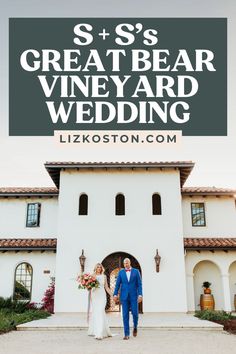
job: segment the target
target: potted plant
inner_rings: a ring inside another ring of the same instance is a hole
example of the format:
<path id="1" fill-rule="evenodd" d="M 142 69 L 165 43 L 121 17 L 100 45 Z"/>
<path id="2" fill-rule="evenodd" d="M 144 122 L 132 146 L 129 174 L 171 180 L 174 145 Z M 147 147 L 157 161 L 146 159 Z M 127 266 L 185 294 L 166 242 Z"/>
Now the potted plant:
<path id="1" fill-rule="evenodd" d="M 204 281 L 202 287 L 204 287 L 204 294 L 211 294 L 211 288 L 210 290 L 211 283 L 207 281 Z"/>

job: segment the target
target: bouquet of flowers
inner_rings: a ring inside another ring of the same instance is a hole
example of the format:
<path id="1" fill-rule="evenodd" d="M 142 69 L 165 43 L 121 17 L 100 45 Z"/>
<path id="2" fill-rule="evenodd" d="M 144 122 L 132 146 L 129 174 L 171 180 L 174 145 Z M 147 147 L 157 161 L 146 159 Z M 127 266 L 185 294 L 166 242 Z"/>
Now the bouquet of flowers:
<path id="1" fill-rule="evenodd" d="M 98 288 L 99 287 L 99 283 L 95 276 L 92 275 L 88 273 L 77 276 L 79 277 L 77 279 L 77 280 L 79 284 L 78 288 L 81 289 L 85 289 L 90 290 L 94 288 Z"/>

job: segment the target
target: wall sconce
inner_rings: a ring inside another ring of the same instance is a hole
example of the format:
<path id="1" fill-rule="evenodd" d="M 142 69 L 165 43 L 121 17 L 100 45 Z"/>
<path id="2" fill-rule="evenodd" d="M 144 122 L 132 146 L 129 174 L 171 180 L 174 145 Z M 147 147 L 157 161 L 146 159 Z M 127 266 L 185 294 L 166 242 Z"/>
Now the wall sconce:
<path id="1" fill-rule="evenodd" d="M 79 258 L 81 269 L 81 273 L 83 273 L 84 272 L 85 264 L 86 257 L 84 255 L 84 251 L 82 248 L 82 253 L 80 257 Z"/>
<path id="2" fill-rule="evenodd" d="M 161 257 L 160 256 L 158 253 L 158 249 L 156 249 L 156 254 L 154 258 L 156 265 L 156 272 L 159 272 L 160 266 Z"/>

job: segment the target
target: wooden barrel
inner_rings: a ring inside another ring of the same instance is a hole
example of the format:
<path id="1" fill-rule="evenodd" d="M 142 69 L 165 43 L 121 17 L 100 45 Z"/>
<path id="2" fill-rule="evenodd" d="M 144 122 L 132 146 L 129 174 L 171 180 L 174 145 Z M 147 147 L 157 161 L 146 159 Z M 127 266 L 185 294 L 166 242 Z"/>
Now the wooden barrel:
<path id="1" fill-rule="evenodd" d="M 200 299 L 200 304 L 201 310 L 214 310 L 215 306 L 215 303 L 214 298 L 212 294 L 201 294 Z"/>

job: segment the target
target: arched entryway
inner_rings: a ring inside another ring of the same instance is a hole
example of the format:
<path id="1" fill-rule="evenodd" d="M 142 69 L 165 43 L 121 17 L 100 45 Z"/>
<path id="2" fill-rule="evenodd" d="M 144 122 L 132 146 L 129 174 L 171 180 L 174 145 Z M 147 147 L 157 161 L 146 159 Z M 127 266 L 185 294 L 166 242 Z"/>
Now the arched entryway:
<path id="1" fill-rule="evenodd" d="M 196 264 L 193 270 L 194 276 L 194 285 L 195 305 L 195 309 L 198 310 L 200 309 L 200 296 L 203 292 L 203 288 L 202 285 L 204 281 L 208 281 L 212 284 L 211 287 L 213 296 L 214 294 L 215 304 L 215 310 L 222 310 L 224 307 L 223 294 L 222 281 L 219 267 L 213 262 L 209 260 L 202 260 Z"/>
<path id="2" fill-rule="evenodd" d="M 235 311 L 234 298 L 236 295 L 236 261 L 235 261 L 230 265 L 229 270 L 229 281 L 230 291 L 231 303 L 231 307 L 232 311 Z"/>
<path id="3" fill-rule="evenodd" d="M 140 271 L 141 277 L 142 275 L 141 267 L 140 265 L 136 258 L 129 254 L 130 253 L 122 252 L 116 252 L 107 256 L 102 262 L 103 265 L 105 269 L 105 273 L 107 277 L 109 287 L 111 288 L 112 292 L 114 291 L 116 280 L 120 269 L 123 268 L 123 260 L 126 258 L 130 258 L 132 267 L 136 268 Z M 107 293 L 107 298 L 106 311 L 111 312 L 119 312 L 120 310 L 120 305 L 115 304 L 112 297 L 110 297 Z M 142 303 L 140 303 L 139 306 L 139 313 L 143 313 L 142 307 Z"/>

